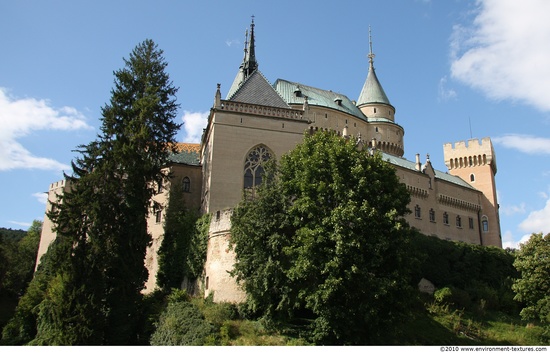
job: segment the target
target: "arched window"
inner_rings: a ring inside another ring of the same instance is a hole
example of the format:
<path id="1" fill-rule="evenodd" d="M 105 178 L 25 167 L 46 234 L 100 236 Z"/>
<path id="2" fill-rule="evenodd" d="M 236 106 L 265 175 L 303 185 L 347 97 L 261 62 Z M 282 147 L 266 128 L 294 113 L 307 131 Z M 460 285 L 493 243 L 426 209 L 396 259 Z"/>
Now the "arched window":
<path id="1" fill-rule="evenodd" d="M 188 177 L 184 177 L 182 182 L 183 192 L 190 192 L 190 179 Z"/>
<path id="2" fill-rule="evenodd" d="M 487 216 L 483 216 L 482 219 L 482 231 L 484 232 L 488 232 L 489 230 L 488 220 Z"/>
<path id="3" fill-rule="evenodd" d="M 470 174 L 470 180 L 471 182 L 475 182 L 475 175 L 474 174 Z"/>
<path id="4" fill-rule="evenodd" d="M 264 171 L 263 164 L 272 158 L 272 154 L 266 146 L 262 145 L 258 145 L 249 152 L 246 158 L 244 165 L 244 189 L 253 193 L 254 188 L 261 184 Z"/>

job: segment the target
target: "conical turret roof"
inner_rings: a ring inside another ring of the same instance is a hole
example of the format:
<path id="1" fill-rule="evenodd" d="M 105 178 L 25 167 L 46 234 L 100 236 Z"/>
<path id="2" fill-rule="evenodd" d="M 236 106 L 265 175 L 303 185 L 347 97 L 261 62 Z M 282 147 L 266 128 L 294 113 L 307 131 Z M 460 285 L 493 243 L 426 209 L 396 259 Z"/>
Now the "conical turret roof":
<path id="1" fill-rule="evenodd" d="M 370 25 L 369 28 L 369 52 L 368 56 L 369 60 L 369 69 L 367 77 L 357 102 L 357 106 L 360 107 L 361 105 L 373 103 L 380 103 L 384 104 L 391 105 L 388 98 L 381 85 L 376 75 L 373 62 L 375 55 L 372 51 L 372 40 L 370 32 Z"/>
<path id="2" fill-rule="evenodd" d="M 384 104 L 391 105 L 389 100 L 376 75 L 372 60 L 371 60 L 367 77 L 357 102 L 357 106 L 359 107 L 364 104 L 375 103 L 380 103 Z"/>

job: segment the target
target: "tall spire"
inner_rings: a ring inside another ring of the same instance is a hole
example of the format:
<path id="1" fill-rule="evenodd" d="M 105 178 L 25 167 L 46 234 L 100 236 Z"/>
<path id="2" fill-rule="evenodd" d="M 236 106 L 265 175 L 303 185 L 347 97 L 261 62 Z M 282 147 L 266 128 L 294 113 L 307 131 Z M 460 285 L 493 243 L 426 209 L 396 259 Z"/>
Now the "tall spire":
<path id="1" fill-rule="evenodd" d="M 253 73 L 258 69 L 258 64 L 256 60 L 255 53 L 254 16 L 252 16 L 252 22 L 251 20 L 250 31 L 245 29 L 244 56 L 243 61 L 240 66 L 237 74 L 228 92 L 227 98 L 231 97 L 246 80 Z"/>
<path id="2" fill-rule="evenodd" d="M 369 60 L 369 69 L 367 77 L 357 102 L 357 106 L 359 107 L 364 104 L 375 103 L 380 103 L 384 104 L 391 105 L 376 75 L 373 63 L 375 55 L 372 50 L 372 40 L 371 31 L 369 25 L 369 53 L 367 56 Z"/>
<path id="3" fill-rule="evenodd" d="M 255 52 L 255 47 L 254 28 L 255 26 L 254 21 L 254 17 L 253 15 L 250 27 L 250 41 L 248 44 L 247 52 L 246 53 L 247 57 L 245 63 L 244 70 L 245 68 L 245 77 L 249 76 L 253 72 L 257 69 L 258 65 L 256 61 Z"/>

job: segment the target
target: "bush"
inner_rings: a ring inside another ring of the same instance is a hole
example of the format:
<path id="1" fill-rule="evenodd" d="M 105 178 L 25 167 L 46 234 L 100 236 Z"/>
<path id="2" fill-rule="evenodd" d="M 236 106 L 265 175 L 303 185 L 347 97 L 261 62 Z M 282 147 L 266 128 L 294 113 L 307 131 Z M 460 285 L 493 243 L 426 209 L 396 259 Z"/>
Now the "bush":
<path id="1" fill-rule="evenodd" d="M 454 287 L 450 286 L 439 289 L 434 293 L 434 298 L 437 304 L 444 305 L 449 305 L 459 309 L 470 307 L 471 301 L 470 297 L 467 291 Z"/>
<path id="2" fill-rule="evenodd" d="M 213 326 L 207 322 L 198 308 L 191 303 L 183 301 L 169 303 L 166 311 L 161 314 L 160 320 L 155 331 L 152 335 L 150 341 L 151 345 L 164 346 L 182 345 L 199 346 L 214 342 L 215 330 Z"/>

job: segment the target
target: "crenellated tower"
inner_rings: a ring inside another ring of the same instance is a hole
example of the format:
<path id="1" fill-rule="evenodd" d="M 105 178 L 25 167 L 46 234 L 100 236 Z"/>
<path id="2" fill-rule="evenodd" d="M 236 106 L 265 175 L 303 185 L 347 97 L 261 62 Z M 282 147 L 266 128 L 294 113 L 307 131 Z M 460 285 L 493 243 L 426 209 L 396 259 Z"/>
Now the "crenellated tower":
<path id="1" fill-rule="evenodd" d="M 492 143 L 489 137 L 481 139 L 481 144 L 478 139 L 471 139 L 466 142 L 462 141 L 456 142 L 454 146 L 450 143 L 444 144 L 444 156 L 445 162 L 450 174 L 461 178 L 475 188 L 483 193 L 481 204 L 482 208 L 479 215 L 480 225 L 480 239 L 482 245 L 490 245 L 502 247 L 499 213 L 495 176 L 497 171 L 496 158 Z"/>
<path id="2" fill-rule="evenodd" d="M 367 77 L 356 105 L 367 118 L 369 125 L 373 127 L 370 132 L 370 136 L 367 136 L 368 141 L 375 141 L 376 145 L 375 147 L 389 154 L 401 157 L 404 153 L 404 129 L 399 125 L 395 123 L 395 108 L 390 102 L 376 75 L 374 65 L 374 59 L 375 55 L 372 50 L 372 40 L 369 27 L 369 69 Z"/>

